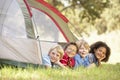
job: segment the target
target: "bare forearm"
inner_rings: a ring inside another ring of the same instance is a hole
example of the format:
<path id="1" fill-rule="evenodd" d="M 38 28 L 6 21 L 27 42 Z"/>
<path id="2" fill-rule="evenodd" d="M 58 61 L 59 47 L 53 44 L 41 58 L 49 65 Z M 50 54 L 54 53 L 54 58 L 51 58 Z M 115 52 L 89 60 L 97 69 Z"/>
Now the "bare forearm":
<path id="1" fill-rule="evenodd" d="M 68 68 L 61 63 L 62 62 L 57 62 L 56 64 L 62 68 L 66 69 Z"/>

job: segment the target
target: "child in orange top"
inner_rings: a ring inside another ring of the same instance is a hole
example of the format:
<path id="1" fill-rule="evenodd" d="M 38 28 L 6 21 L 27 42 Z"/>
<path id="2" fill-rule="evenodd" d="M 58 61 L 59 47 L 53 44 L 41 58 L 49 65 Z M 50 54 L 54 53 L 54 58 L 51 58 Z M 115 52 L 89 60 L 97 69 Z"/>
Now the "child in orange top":
<path id="1" fill-rule="evenodd" d="M 67 44 L 65 48 L 64 49 L 64 55 L 62 59 L 60 61 L 63 65 L 69 67 L 69 68 L 73 68 L 75 66 L 75 62 L 74 57 L 78 51 L 78 47 L 77 47 L 76 43 L 72 42 L 68 44 Z"/>

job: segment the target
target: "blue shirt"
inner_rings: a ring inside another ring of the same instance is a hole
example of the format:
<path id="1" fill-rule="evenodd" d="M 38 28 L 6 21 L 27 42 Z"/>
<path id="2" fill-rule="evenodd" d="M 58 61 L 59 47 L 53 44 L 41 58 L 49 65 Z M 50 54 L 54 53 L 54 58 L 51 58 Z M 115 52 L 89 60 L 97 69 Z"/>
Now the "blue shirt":
<path id="1" fill-rule="evenodd" d="M 46 55 L 47 56 L 43 56 L 42 60 L 42 64 L 48 66 L 49 66 L 53 68 L 58 68 L 59 66 L 55 64 L 50 61 L 50 56 Z"/>
<path id="2" fill-rule="evenodd" d="M 51 68 L 52 65 L 50 59 L 51 58 L 47 55 L 45 56 L 43 56 L 42 60 L 42 64 L 45 65 L 50 66 Z"/>
<path id="3" fill-rule="evenodd" d="M 75 60 L 75 68 L 80 67 L 78 66 L 82 66 L 86 67 L 90 64 L 89 59 L 89 57 L 87 56 L 84 58 L 82 58 L 80 54 L 76 54 L 74 58 Z"/>
<path id="4" fill-rule="evenodd" d="M 89 61 L 89 65 L 93 63 L 96 63 L 94 64 L 98 65 L 98 62 L 94 54 L 90 53 L 88 55 Z"/>

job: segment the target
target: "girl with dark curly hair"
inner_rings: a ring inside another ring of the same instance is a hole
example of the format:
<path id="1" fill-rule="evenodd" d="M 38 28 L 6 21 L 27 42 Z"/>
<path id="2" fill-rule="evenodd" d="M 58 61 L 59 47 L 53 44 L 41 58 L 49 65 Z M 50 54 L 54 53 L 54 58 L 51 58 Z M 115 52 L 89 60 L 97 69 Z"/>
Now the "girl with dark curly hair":
<path id="1" fill-rule="evenodd" d="M 94 63 L 98 66 L 102 65 L 101 64 L 101 62 L 107 62 L 110 56 L 111 52 L 109 47 L 105 42 L 99 41 L 94 43 L 90 46 L 90 51 L 88 52 L 90 52 L 89 56 L 89 60 L 90 64 L 94 64 Z"/>

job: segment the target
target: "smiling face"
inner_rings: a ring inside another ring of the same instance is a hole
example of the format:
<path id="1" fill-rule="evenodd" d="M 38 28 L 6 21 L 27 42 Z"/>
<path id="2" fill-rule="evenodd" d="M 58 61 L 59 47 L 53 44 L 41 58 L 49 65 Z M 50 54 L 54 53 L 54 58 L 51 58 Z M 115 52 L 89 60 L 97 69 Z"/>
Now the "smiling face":
<path id="1" fill-rule="evenodd" d="M 86 49 L 84 45 L 80 45 L 82 46 L 79 48 L 79 53 L 83 59 L 84 58 L 86 58 L 84 57 L 88 54 L 89 50 L 87 47 Z"/>
<path id="2" fill-rule="evenodd" d="M 77 47 L 74 45 L 70 45 L 65 49 L 65 54 L 66 52 L 69 57 L 74 57 L 77 51 Z"/>
<path id="3" fill-rule="evenodd" d="M 106 57 L 106 48 L 104 47 L 100 47 L 96 49 L 94 49 L 94 50 L 96 58 L 101 61 L 102 60 Z"/>
<path id="4" fill-rule="evenodd" d="M 82 58 L 85 58 L 88 53 L 89 53 L 90 47 L 88 43 L 83 39 L 76 41 L 76 43 L 79 49 L 78 52 Z"/>
<path id="5" fill-rule="evenodd" d="M 60 54 L 56 49 L 52 49 L 54 50 L 50 51 L 49 55 L 50 57 L 50 61 L 53 62 L 53 63 L 58 61 L 59 59 L 60 61 Z"/>

